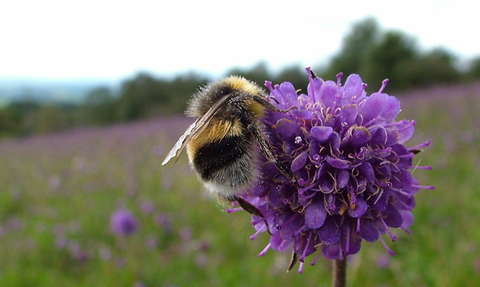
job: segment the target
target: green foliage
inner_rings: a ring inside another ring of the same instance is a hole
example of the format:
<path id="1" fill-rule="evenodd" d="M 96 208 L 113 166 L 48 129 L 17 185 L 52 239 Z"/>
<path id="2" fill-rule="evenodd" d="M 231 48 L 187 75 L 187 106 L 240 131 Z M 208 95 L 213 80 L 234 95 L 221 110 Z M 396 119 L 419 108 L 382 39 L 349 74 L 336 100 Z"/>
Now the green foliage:
<path id="1" fill-rule="evenodd" d="M 0 119 L 1 123 L 0 124 L 0 135 L 4 136 L 13 135 L 19 135 L 26 134 L 30 133 L 34 131 L 33 124 L 32 120 L 36 111 L 41 107 L 36 103 L 28 100 L 13 102 L 6 106 L 2 110 L 2 116 Z"/>
<path id="2" fill-rule="evenodd" d="M 67 116 L 62 109 L 55 105 L 47 105 L 40 108 L 35 115 L 35 121 L 36 123 L 35 128 L 35 132 L 40 134 L 49 133 L 63 129 L 69 126 Z"/>
<path id="3" fill-rule="evenodd" d="M 380 35 L 380 32 L 378 24 L 374 18 L 368 18 L 355 24 L 352 28 L 351 32 L 344 38 L 341 50 L 334 56 L 323 74 L 328 79 L 334 78 L 337 73 L 342 72 L 346 75 L 354 73 L 361 74 L 367 65 L 368 59 L 367 59 L 373 48 L 377 42 Z"/>
<path id="4" fill-rule="evenodd" d="M 34 133 L 50 133 L 71 127 L 72 125 L 74 115 L 73 110 L 77 109 L 72 105 L 62 105 L 53 103 L 42 105 L 29 100 L 24 101 L 14 102 L 1 109 L 0 110 L 0 136 L 11 136 L 28 135 Z"/>
<path id="5" fill-rule="evenodd" d="M 441 48 L 436 48 L 428 53 L 418 56 L 414 59 L 410 59 L 400 62 L 398 66 L 397 65 L 395 80 L 399 82 L 399 83 L 393 87 L 404 90 L 414 87 L 426 87 L 436 85 L 460 82 L 461 78 L 461 74 L 453 65 L 455 58 L 451 53 Z"/>
<path id="6" fill-rule="evenodd" d="M 171 82 L 164 79 L 157 79 L 145 73 L 140 73 L 135 78 L 123 81 L 115 112 L 115 118 L 120 121 L 125 121 L 161 115 L 170 115 L 176 113 L 180 113 L 185 109 L 185 104 L 192 93 L 201 86 L 207 83 L 207 79 L 192 73 L 175 77 Z"/>
<path id="7" fill-rule="evenodd" d="M 13 114 L 11 109 L 0 109 L 0 137 L 6 137 L 15 135 L 19 130 L 19 127 L 17 122 L 15 122 Z"/>
<path id="8" fill-rule="evenodd" d="M 105 87 L 100 87 L 93 90 L 88 94 L 84 103 L 80 108 L 79 116 L 78 120 L 82 123 L 89 125 L 100 125 L 112 123 L 115 121 L 116 99 L 112 92 L 109 88 Z"/>
<path id="9" fill-rule="evenodd" d="M 471 80 L 480 80 L 480 56 L 471 61 L 469 69 L 467 73 L 467 77 Z"/>
<path id="10" fill-rule="evenodd" d="M 325 78 L 333 78 L 336 73 L 343 72 L 345 76 L 355 72 L 361 75 L 363 80 L 371 85 L 379 85 L 370 87 L 370 91 L 377 90 L 381 82 L 386 78 L 390 79 L 389 90 L 398 91 L 441 84 L 462 82 L 462 74 L 455 66 L 455 57 L 449 52 L 442 48 L 435 48 L 431 51 L 421 52 L 414 38 L 402 32 L 393 30 L 382 31 L 374 18 L 367 18 L 355 24 L 350 32 L 345 38 L 341 49 L 338 54 L 334 56 L 322 74 Z"/>
<path id="11" fill-rule="evenodd" d="M 169 115 L 183 113 L 186 107 L 186 104 L 192 93 L 199 89 L 199 87 L 206 85 L 210 81 L 205 77 L 192 72 L 191 72 L 186 74 L 177 76 L 171 81 L 165 84 L 163 89 L 166 93 L 171 101 L 170 104 L 162 104 L 159 111 L 154 115 Z"/>
<path id="12" fill-rule="evenodd" d="M 167 105 L 170 100 L 161 89 L 162 82 L 145 73 L 140 73 L 134 79 L 125 80 L 122 84 L 115 114 L 116 119 L 123 121 L 138 119 L 144 114 L 148 114 L 150 108 L 154 105 L 162 104 Z"/>
<path id="13" fill-rule="evenodd" d="M 399 66 L 404 62 L 411 61 L 415 56 L 416 50 L 414 40 L 399 32 L 391 31 L 384 34 L 378 42 L 372 47 L 367 56 L 367 64 L 363 66 L 363 71 L 361 74 L 365 82 L 373 84 L 376 83 L 381 83 L 383 79 L 388 78 L 391 80 L 391 86 L 389 83 L 389 88 L 398 89 L 398 84 L 401 82 L 397 80 L 399 72 Z"/>

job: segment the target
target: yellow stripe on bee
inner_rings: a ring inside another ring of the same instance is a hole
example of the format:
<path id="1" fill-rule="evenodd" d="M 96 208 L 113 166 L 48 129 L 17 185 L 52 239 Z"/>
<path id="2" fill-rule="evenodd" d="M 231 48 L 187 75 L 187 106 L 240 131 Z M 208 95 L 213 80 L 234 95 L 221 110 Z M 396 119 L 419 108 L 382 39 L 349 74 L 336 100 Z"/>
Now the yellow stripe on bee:
<path id="1" fill-rule="evenodd" d="M 231 137 L 236 136 L 242 136 L 243 132 L 242 126 L 239 120 L 231 121 L 223 121 L 214 121 L 210 122 L 208 126 L 204 130 L 189 141 L 187 145 L 187 152 L 189 155 L 189 157 L 198 149 L 207 144 L 221 140 L 227 136 Z"/>
<path id="2" fill-rule="evenodd" d="M 210 123 L 209 125 L 202 134 L 207 134 L 206 137 L 213 139 L 221 139 L 227 136 L 238 136 L 242 135 L 243 131 L 242 126 L 240 120 L 236 119 L 233 121 L 225 121 L 221 120 Z"/>

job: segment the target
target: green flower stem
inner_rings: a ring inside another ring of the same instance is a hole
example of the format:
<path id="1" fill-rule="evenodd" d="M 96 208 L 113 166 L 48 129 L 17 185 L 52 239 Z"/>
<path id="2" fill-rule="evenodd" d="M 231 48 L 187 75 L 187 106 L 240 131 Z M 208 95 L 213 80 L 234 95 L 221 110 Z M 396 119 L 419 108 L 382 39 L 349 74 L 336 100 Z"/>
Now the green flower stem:
<path id="1" fill-rule="evenodd" d="M 333 263 L 333 287 L 345 287 L 346 285 L 346 276 L 347 260 L 345 257 L 342 261 L 342 259 L 336 259 Z"/>

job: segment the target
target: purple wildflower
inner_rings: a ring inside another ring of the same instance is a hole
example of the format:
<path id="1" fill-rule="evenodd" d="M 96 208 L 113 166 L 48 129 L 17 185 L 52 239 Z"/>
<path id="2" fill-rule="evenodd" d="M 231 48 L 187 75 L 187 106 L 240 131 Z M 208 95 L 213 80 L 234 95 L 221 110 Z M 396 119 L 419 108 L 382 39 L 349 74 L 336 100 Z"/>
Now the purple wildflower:
<path id="1" fill-rule="evenodd" d="M 136 217 L 130 212 L 122 208 L 114 212 L 111 217 L 110 223 L 113 233 L 117 234 L 121 236 L 127 236 L 133 234 L 138 228 L 138 223 Z"/>
<path id="2" fill-rule="evenodd" d="M 165 233 L 169 233 L 169 234 L 173 232 L 172 218 L 171 217 L 169 214 L 164 213 L 162 214 L 158 214 L 154 217 L 156 221 Z"/>
<path id="3" fill-rule="evenodd" d="M 289 81 L 273 87 L 271 82 L 265 83 L 274 99 L 272 103 L 285 110 L 295 107 L 287 113 L 269 112 L 264 119 L 267 134 L 279 160 L 290 167 L 298 180 L 288 179 L 264 158 L 261 171 L 262 177 L 255 186 L 241 196 L 253 205 L 263 214 L 264 218 L 252 216 L 252 222 L 257 232 L 252 239 L 260 233 L 268 230 L 271 235 L 270 242 L 261 255 L 271 248 L 276 251 L 293 250 L 300 263 L 299 272 L 303 272 L 304 259 L 318 251 L 318 255 L 310 264 L 314 265 L 320 254 L 329 259 L 344 259 L 346 255 L 355 254 L 360 250 L 362 240 L 373 242 L 380 239 L 390 254 L 394 254 L 381 239 L 380 234 L 388 233 L 394 242 L 396 238 L 391 228 L 401 228 L 407 232 L 413 221 L 411 210 L 415 207 L 414 195 L 422 188 L 434 188 L 419 185 L 410 170 L 422 168 L 413 164 L 413 158 L 419 148 L 428 146 L 428 142 L 415 147 L 408 148 L 403 144 L 413 135 L 415 122 L 411 120 L 395 120 L 400 111 L 400 100 L 383 92 L 388 81 L 383 82 L 379 92 L 367 96 L 360 76 L 355 74 L 349 76 L 342 87 L 340 73 L 336 82 L 317 79 L 308 68 L 310 82 L 306 94 L 297 95 L 297 91 Z"/>
<path id="4" fill-rule="evenodd" d="M 143 213 L 148 214 L 150 214 L 154 212 L 155 208 L 154 204 L 150 201 L 147 201 L 145 200 L 140 203 L 140 207 Z"/>
<path id="5" fill-rule="evenodd" d="M 377 258 L 377 265 L 381 268 L 387 268 L 390 262 L 390 258 L 387 255 L 383 254 Z"/>

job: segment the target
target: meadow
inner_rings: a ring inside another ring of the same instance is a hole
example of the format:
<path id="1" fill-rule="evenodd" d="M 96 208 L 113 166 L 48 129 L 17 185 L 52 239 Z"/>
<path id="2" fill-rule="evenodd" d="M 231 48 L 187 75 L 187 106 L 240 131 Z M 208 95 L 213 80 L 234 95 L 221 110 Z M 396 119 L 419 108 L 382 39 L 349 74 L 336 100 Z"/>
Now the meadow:
<path id="1" fill-rule="evenodd" d="M 0 286 L 180 286 L 331 286 L 331 261 L 319 260 L 315 266 L 306 265 L 302 275 L 294 271 L 286 273 L 291 254 L 270 251 L 263 257 L 257 256 L 268 243 L 268 235 L 264 233 L 252 242 L 249 238 L 254 232 L 247 212 L 227 213 L 212 199 L 207 196 L 188 165 L 185 154 L 176 162 L 161 167 L 162 159 L 192 120 L 181 117 L 158 119 L 93 128 L 83 128 L 57 134 L 0 140 Z M 432 165 L 434 170 L 415 170 L 414 175 L 423 185 L 435 185 L 437 190 L 421 190 L 416 196 L 417 205 L 413 212 L 415 220 L 409 235 L 400 230 L 395 230 L 398 240 L 392 243 L 388 236 L 383 237 L 397 255 L 389 256 L 380 242 L 372 243 L 363 242 L 361 251 L 349 259 L 347 286 L 477 286 L 480 279 L 480 151 L 480 83 L 456 86 L 448 86 L 412 91 L 398 96 L 402 102 L 402 111 L 399 118 L 415 119 L 417 123 L 415 136 L 406 145 L 414 146 L 428 140 L 432 144 L 416 157 L 419 165 Z M 112 232 L 110 222 L 112 214 L 119 209 L 129 210 L 137 219 L 138 229 L 129 236 L 120 236 Z"/>

